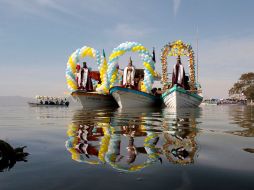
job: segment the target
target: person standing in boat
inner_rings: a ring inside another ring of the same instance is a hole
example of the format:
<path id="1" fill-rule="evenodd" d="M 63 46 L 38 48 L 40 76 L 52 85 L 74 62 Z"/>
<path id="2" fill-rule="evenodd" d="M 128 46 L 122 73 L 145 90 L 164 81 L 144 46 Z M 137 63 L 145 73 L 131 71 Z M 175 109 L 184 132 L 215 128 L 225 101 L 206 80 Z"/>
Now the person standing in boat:
<path id="1" fill-rule="evenodd" d="M 126 87 L 130 88 L 134 88 L 134 80 L 135 72 L 135 68 L 132 64 L 132 61 L 130 56 L 130 60 L 129 63 L 127 67 L 125 67 L 123 77 L 123 86 Z"/>
<path id="2" fill-rule="evenodd" d="M 77 64 L 76 69 L 76 78 L 78 90 L 79 89 L 83 88 L 82 87 L 81 72 L 81 68 L 79 64 Z"/>
<path id="3" fill-rule="evenodd" d="M 185 71 L 183 65 L 181 63 L 181 59 L 179 55 L 177 58 L 177 62 L 174 66 L 173 68 L 172 81 L 172 86 L 176 85 L 175 84 L 183 88 L 185 88 Z"/>
<path id="4" fill-rule="evenodd" d="M 85 90 L 89 92 L 89 91 L 93 91 L 93 87 L 91 78 L 89 74 L 89 70 L 86 63 L 87 62 L 83 62 L 83 67 L 81 71 L 81 80 L 82 82 L 81 89 Z"/>

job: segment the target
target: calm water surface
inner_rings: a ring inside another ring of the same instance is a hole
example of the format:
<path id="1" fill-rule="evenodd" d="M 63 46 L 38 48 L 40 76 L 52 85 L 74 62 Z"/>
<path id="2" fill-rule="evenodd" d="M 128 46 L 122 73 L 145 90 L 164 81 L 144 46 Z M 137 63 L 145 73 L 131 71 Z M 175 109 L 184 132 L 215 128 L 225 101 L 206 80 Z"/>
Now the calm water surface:
<path id="1" fill-rule="evenodd" d="M 84 110 L 77 108 L 32 108 L 25 105 L 15 106 L 1 105 L 0 110 L 0 144 L 8 143 L 12 148 L 27 146 L 23 151 L 29 153 L 27 157 L 15 159 L 0 145 L 0 186 L 0 190 L 11 189 L 86 189 L 205 189 L 254 189 L 254 107 L 240 106 L 205 106 L 197 109 L 181 110 L 177 112 L 167 109 L 146 109 L 124 110 L 116 109 Z M 3 161 L 6 157 L 8 161 Z"/>

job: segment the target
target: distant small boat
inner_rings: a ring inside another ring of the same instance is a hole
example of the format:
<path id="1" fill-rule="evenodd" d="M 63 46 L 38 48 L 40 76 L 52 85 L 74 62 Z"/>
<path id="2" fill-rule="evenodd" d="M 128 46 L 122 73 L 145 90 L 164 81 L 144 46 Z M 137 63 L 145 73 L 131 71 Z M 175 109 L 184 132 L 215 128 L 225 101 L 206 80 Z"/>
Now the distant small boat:
<path id="1" fill-rule="evenodd" d="M 121 87 L 117 86 L 110 88 L 109 92 L 114 98 L 118 104 L 120 108 L 126 108 L 137 107 L 135 108 L 143 107 L 147 107 L 160 105 L 161 101 L 160 97 L 140 91 L 128 88 Z"/>
<path id="2" fill-rule="evenodd" d="M 182 88 L 176 85 L 173 85 L 175 86 L 167 90 L 162 94 L 162 98 L 166 106 L 172 108 L 185 108 L 198 107 L 201 103 L 203 99 L 203 97 L 196 93 L 193 93 Z"/>
<path id="3" fill-rule="evenodd" d="M 28 102 L 29 106 L 34 107 L 68 107 L 69 105 L 69 100 L 68 102 L 66 98 L 55 97 L 43 96 L 36 96 L 35 99 L 37 99 L 33 102 Z"/>
<path id="4" fill-rule="evenodd" d="M 81 103 L 84 108 L 91 107 L 112 107 L 116 106 L 116 103 L 114 99 L 111 95 L 105 94 L 100 94 L 96 92 L 89 92 L 82 90 L 77 90 L 73 92 L 70 94 L 74 97 L 72 98 L 77 98 Z"/>
<path id="5" fill-rule="evenodd" d="M 218 105 L 219 100 L 217 99 L 208 99 L 204 100 L 201 104 L 202 105 Z"/>
<path id="6" fill-rule="evenodd" d="M 68 107 L 69 106 L 69 102 L 67 102 L 64 104 L 43 104 L 31 102 L 28 102 L 29 106 L 34 107 Z"/>

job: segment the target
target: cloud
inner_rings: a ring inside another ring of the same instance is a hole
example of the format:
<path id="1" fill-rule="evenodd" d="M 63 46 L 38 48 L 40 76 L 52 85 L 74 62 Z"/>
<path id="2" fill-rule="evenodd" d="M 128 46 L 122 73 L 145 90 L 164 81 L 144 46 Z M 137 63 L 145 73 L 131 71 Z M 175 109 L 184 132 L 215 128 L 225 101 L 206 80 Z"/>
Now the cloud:
<path id="1" fill-rule="evenodd" d="M 114 28 L 106 30 L 106 33 L 111 35 L 115 37 L 130 39 L 136 38 L 140 38 L 145 37 L 150 34 L 153 30 L 150 28 L 138 26 L 136 26 L 129 24 L 119 23 L 121 24 L 117 24 Z"/>
<path id="2" fill-rule="evenodd" d="M 69 9 L 68 4 L 64 3 L 64 1 L 50 0 L 32 0 L 34 1 L 22 0 L 16 1 L 2 0 L 0 3 L 1 4 L 5 5 L 5 7 L 10 8 L 12 12 L 18 14 L 23 13 L 21 14 L 25 13 L 41 17 L 50 19 L 54 18 L 51 14 L 58 13 L 69 16 L 78 18 L 82 18 L 80 15 L 76 14 L 74 10 Z"/>
<path id="3" fill-rule="evenodd" d="M 174 16 L 176 16 L 178 12 L 179 8 L 181 4 L 181 0 L 173 0 L 173 8 Z"/>

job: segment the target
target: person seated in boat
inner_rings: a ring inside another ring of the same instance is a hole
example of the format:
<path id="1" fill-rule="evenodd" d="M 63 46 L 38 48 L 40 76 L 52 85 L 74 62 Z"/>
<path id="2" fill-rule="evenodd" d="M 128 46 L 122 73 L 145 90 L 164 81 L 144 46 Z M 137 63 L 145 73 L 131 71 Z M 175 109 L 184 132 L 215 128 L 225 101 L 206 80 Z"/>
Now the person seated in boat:
<path id="1" fill-rule="evenodd" d="M 160 96 L 162 93 L 162 92 L 161 88 L 158 88 L 155 94 L 156 96 Z"/>
<path id="2" fill-rule="evenodd" d="M 76 74 L 77 88 L 80 89 L 82 88 L 81 73 L 81 68 L 79 64 L 77 64 L 76 69 Z"/>
<path id="3" fill-rule="evenodd" d="M 65 97 L 64 104 L 68 107 L 69 106 L 69 102 Z"/>
<path id="4" fill-rule="evenodd" d="M 87 63 L 85 62 L 83 62 L 83 68 L 81 70 L 81 79 L 82 83 L 81 88 L 83 90 L 85 90 L 89 92 L 93 91 L 93 86 L 91 78 L 89 75 L 89 70 L 87 66 Z"/>
<path id="5" fill-rule="evenodd" d="M 138 89 L 139 85 L 139 78 L 134 78 L 134 86 L 136 90 L 139 90 L 139 87 Z"/>
<path id="6" fill-rule="evenodd" d="M 135 72 L 135 68 L 132 63 L 131 56 L 130 59 L 129 63 L 127 67 L 125 67 L 123 77 L 123 86 L 126 88 L 134 88 L 134 80 Z"/>
<path id="7" fill-rule="evenodd" d="M 58 105 L 59 105 L 59 101 L 57 97 L 56 100 L 55 104 Z"/>
<path id="8" fill-rule="evenodd" d="M 156 96 L 157 88 L 152 88 L 151 92 L 154 96 L 155 94 Z"/>
<path id="9" fill-rule="evenodd" d="M 52 97 L 50 101 L 49 100 L 49 105 L 55 105 L 55 103 Z"/>
<path id="10" fill-rule="evenodd" d="M 47 96 L 46 99 L 44 103 L 46 105 L 50 104 L 49 103 L 49 98 Z"/>
<path id="11" fill-rule="evenodd" d="M 141 74 L 139 76 L 138 89 L 140 91 L 141 91 L 143 84 L 144 86 L 144 81 Z"/>
<path id="12" fill-rule="evenodd" d="M 184 87 L 185 85 L 185 90 L 190 90 L 189 80 L 189 76 L 185 76 L 185 83 Z"/>
<path id="13" fill-rule="evenodd" d="M 176 83 L 176 85 L 181 87 L 184 88 L 185 88 L 185 73 L 183 65 L 182 65 L 180 56 L 177 57 L 177 62 L 174 66 L 173 68 L 172 81 L 172 85 L 173 87 Z"/>

